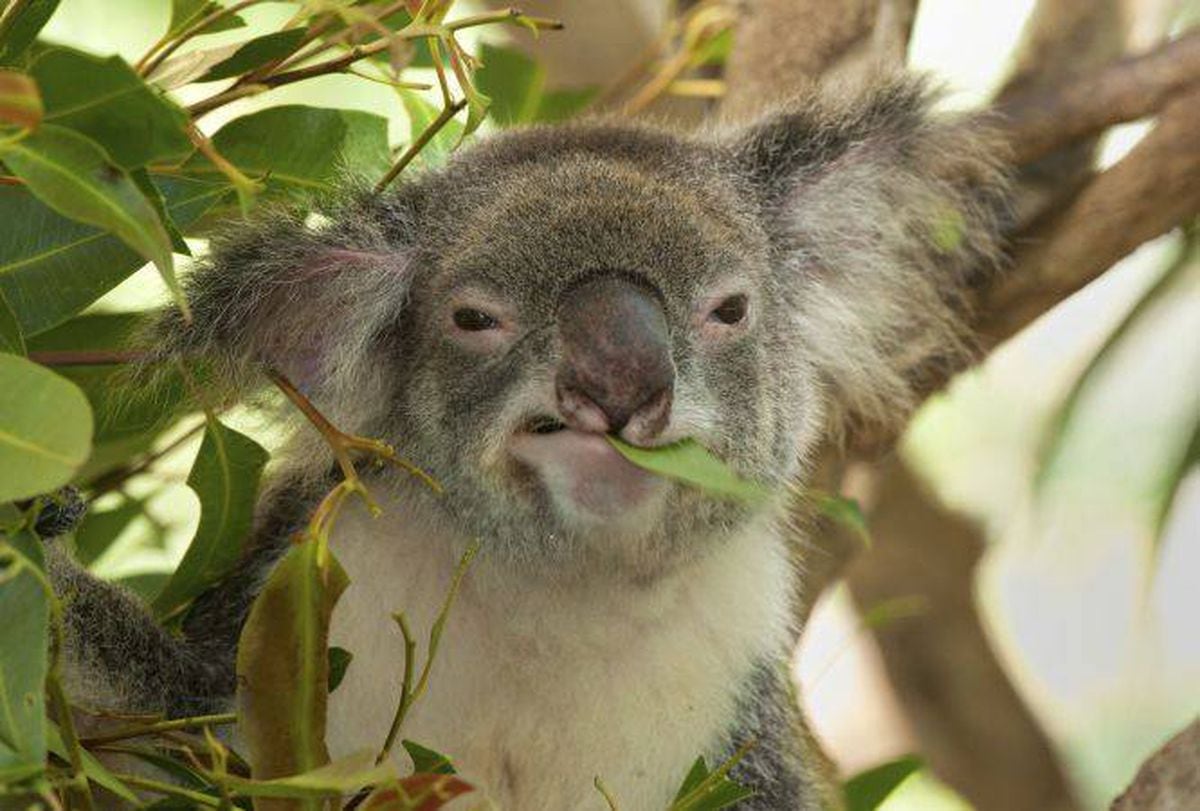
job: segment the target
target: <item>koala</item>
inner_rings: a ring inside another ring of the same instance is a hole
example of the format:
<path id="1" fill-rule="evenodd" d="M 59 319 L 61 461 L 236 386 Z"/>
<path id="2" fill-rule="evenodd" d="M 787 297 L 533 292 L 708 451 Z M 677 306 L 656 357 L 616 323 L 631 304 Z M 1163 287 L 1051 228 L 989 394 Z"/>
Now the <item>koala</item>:
<path id="1" fill-rule="evenodd" d="M 797 724 L 787 667 L 795 639 L 792 604 L 800 587 L 787 506 L 792 484 L 804 485 L 817 450 L 844 437 L 893 429 L 937 378 L 971 351 L 966 323 L 970 287 L 996 264 L 1005 186 L 985 127 L 932 112 L 933 95 L 921 80 L 901 77 L 841 98 L 803 98 L 756 121 L 685 136 L 626 122 L 599 121 L 503 132 L 462 150 L 443 167 L 418 173 L 383 195 L 348 190 L 305 211 L 281 210 L 223 232 L 187 282 L 195 323 L 164 316 L 153 337 L 159 357 L 203 357 L 232 391 L 253 389 L 264 366 L 281 371 L 342 430 L 382 439 L 441 484 L 440 495 L 399 470 L 365 474 L 382 515 L 348 503 L 331 543 L 352 581 L 334 613 L 331 641 L 355 656 L 329 707 L 328 738 L 332 756 L 380 745 L 397 701 L 404 646 L 390 614 L 403 610 L 415 630 L 430 627 L 463 550 L 477 538 L 481 546 L 456 598 L 428 689 L 406 720 L 404 735 L 445 753 L 498 807 L 516 809 L 604 808 L 592 780 L 598 774 L 626 809 L 665 809 L 698 753 L 717 763 L 748 740 L 755 744 L 732 775 L 756 792 L 741 809 L 817 809 L 816 789 Z M 97 702 L 178 715 L 229 708 L 236 687 L 234 651 L 243 620 L 266 574 L 335 479 L 329 453 L 300 428 L 266 492 L 243 565 L 195 602 L 178 636 L 159 630 L 135 601 L 54 556 L 54 579 L 71 594 L 68 643 L 75 689 Z M 635 468 L 611 446 L 609 435 L 646 448 L 694 439 L 740 475 L 776 493 L 762 504 L 728 500 Z"/>

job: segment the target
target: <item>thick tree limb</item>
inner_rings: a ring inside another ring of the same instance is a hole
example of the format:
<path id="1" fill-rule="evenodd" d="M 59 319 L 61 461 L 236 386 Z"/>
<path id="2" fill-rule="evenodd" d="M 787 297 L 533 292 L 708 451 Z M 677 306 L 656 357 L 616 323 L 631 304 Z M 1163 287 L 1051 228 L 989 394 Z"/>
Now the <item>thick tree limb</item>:
<path id="1" fill-rule="evenodd" d="M 1111 805 L 1111 811 L 1189 811 L 1196 808 L 1197 798 L 1200 798 L 1200 719 L 1196 719 L 1142 765 L 1131 786 Z"/>
<path id="2" fill-rule="evenodd" d="M 1187 34 L 1144 55 L 1122 59 L 1090 74 L 1040 89 L 1013 90 L 1003 96 L 992 111 L 999 114 L 998 126 L 1000 133 L 1009 144 L 1013 163 L 1023 165 L 1116 124 L 1137 120 L 1155 114 L 1170 99 L 1185 90 L 1200 85 L 1200 31 Z"/>
<path id="3" fill-rule="evenodd" d="M 982 297 L 980 331 L 991 346 L 1012 335 L 1048 309 L 1095 278 L 1146 241 L 1161 235 L 1200 212 L 1200 149 L 1196 125 L 1200 88 L 1178 97 L 1164 111 L 1158 124 L 1124 159 L 1094 179 L 1060 215 L 1021 238 L 1013 271 Z"/>

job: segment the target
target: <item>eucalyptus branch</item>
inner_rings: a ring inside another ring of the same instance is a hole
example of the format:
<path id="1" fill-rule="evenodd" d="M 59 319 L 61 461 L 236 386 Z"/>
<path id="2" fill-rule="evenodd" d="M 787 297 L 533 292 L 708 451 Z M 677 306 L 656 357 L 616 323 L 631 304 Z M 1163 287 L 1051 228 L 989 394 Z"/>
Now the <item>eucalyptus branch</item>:
<path id="1" fill-rule="evenodd" d="M 171 731 L 231 724 L 236 723 L 237 717 L 235 712 L 173 719 L 146 724 L 132 726 L 101 735 L 83 738 L 79 742 L 86 747 L 98 746 L 129 739 Z"/>
<path id="2" fill-rule="evenodd" d="M 392 751 L 396 738 L 411 707 L 425 692 L 433 665 L 448 616 L 468 567 L 480 548 L 479 539 L 470 544 L 460 559 L 452 578 L 441 608 L 431 628 L 426 656 L 417 684 L 412 687 L 412 668 L 415 643 L 403 612 L 394 615 L 404 638 L 405 650 L 404 673 L 400 700 L 383 746 L 377 758 L 378 763 L 385 761 Z"/>
<path id="3" fill-rule="evenodd" d="M 439 115 L 424 129 L 420 135 L 405 151 L 373 189 L 376 194 L 382 193 L 386 188 L 404 169 L 441 129 L 460 111 L 467 105 L 467 99 L 459 99 L 443 109 Z"/>
<path id="4" fill-rule="evenodd" d="M 176 785 L 155 780 L 132 774 L 119 773 L 112 775 L 127 785 L 154 793 L 183 799 L 205 808 L 221 808 L 220 800 L 209 795 L 187 789 Z"/>
<path id="5" fill-rule="evenodd" d="M 221 7 L 188 27 L 173 39 L 166 35 L 158 40 L 136 64 L 135 68 L 141 76 L 146 77 L 153 73 L 161 64 L 184 44 L 215 23 L 248 7 L 265 1 L 263 0 L 242 0 L 229 7 Z"/>

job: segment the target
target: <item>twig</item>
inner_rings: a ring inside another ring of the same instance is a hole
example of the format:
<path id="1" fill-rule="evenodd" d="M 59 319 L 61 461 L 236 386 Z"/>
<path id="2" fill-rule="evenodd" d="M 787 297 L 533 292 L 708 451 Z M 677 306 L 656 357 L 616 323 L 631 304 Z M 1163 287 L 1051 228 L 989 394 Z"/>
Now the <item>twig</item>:
<path id="1" fill-rule="evenodd" d="M 135 363 L 145 358 L 147 353 L 134 350 L 43 350 L 29 352 L 29 359 L 45 366 L 54 367 L 66 367 L 100 365 L 122 365 Z"/>
<path id="2" fill-rule="evenodd" d="M 207 422 L 201 422 L 161 449 L 148 454 L 139 462 L 132 466 L 123 465 L 101 474 L 83 487 L 91 494 L 88 501 L 94 501 L 100 496 L 116 489 L 129 479 L 146 471 L 155 463 L 184 445 L 207 427 Z"/>
<path id="3" fill-rule="evenodd" d="M 136 64 L 135 68 L 141 76 L 146 77 L 153 73 L 162 63 L 185 43 L 215 23 L 263 0 L 243 0 L 228 7 L 221 7 L 187 28 L 172 40 L 168 40 L 165 36 L 155 43 Z"/>
<path id="4" fill-rule="evenodd" d="M 182 787 L 132 774 L 119 773 L 112 775 L 128 785 L 159 794 L 181 798 L 206 808 L 219 808 L 221 804 L 220 800 L 203 793 L 186 789 Z"/>
<path id="5" fill-rule="evenodd" d="M 441 129 L 460 111 L 467 105 L 467 99 L 460 99 L 442 110 L 438 117 L 433 120 L 422 132 L 418 138 L 410 145 L 374 188 L 376 194 L 382 193 L 386 188 L 404 169 Z"/>
<path id="6" fill-rule="evenodd" d="M 613 795 L 604 783 L 599 775 L 596 775 L 593 782 L 595 787 L 600 793 L 606 802 L 611 811 L 619 811 L 619 807 Z"/>
<path id="7" fill-rule="evenodd" d="M 148 724 L 132 726 L 101 735 L 80 739 L 81 744 L 88 747 L 103 745 L 123 740 L 170 731 L 236 723 L 237 717 L 235 713 L 226 713 L 166 720 Z"/>

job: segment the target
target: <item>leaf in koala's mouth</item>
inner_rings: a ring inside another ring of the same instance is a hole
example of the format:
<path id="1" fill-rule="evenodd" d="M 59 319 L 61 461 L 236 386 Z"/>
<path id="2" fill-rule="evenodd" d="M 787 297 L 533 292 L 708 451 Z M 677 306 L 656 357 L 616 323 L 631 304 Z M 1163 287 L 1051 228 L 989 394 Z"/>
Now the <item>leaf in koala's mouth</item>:
<path id="1" fill-rule="evenodd" d="M 633 446 L 611 435 L 606 438 L 631 463 L 655 474 L 681 482 L 721 497 L 751 503 L 761 503 L 770 497 L 770 490 L 762 484 L 739 477 L 728 465 L 694 440 L 688 439 L 667 445 L 649 448 Z"/>

